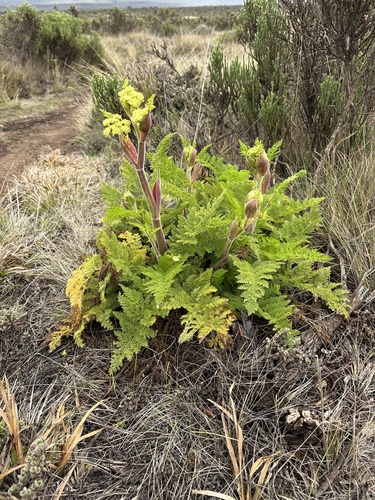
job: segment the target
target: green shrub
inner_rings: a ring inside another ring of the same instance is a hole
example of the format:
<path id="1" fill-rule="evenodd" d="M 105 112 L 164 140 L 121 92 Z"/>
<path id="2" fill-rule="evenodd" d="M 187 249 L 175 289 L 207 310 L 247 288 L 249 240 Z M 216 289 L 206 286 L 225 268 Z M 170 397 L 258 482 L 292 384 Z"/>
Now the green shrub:
<path id="1" fill-rule="evenodd" d="M 210 102 L 215 102 L 219 99 L 224 114 L 230 110 L 242 124 L 244 129 L 250 130 L 250 136 L 255 137 L 263 136 L 271 144 L 279 138 L 285 136 L 285 126 L 291 115 L 293 100 L 289 99 L 287 85 L 288 76 L 287 69 L 291 59 L 287 46 L 281 42 L 285 27 L 285 21 L 284 17 L 274 3 L 266 0 L 258 0 L 246 3 L 245 14 L 254 19 L 254 30 L 251 34 L 251 44 L 248 40 L 248 54 L 241 60 L 237 57 L 232 63 L 228 62 L 220 46 L 216 47 L 212 53 L 209 65 L 210 80 L 207 92 L 207 97 Z"/>
<path id="2" fill-rule="evenodd" d="M 34 58 L 36 54 L 36 44 L 40 27 L 40 15 L 37 9 L 25 3 L 13 10 L 8 8 L 5 14 L 0 17 L 0 53 L 1 57 L 14 63 L 14 58 L 22 63 Z"/>
<path id="3" fill-rule="evenodd" d="M 113 7 L 110 11 L 108 16 L 107 16 L 105 29 L 110 33 L 116 35 L 123 33 L 127 33 L 139 28 L 139 26 L 135 19 L 135 17 L 123 9 L 117 7 Z"/>
<path id="4" fill-rule="evenodd" d="M 91 63 L 99 61 L 103 51 L 98 37 L 93 35 L 89 36 L 84 33 L 84 22 L 80 19 L 74 17 L 64 12 L 53 11 L 43 13 L 41 17 L 39 32 L 36 46 L 39 54 L 48 58 L 52 58 L 67 64 L 70 64 L 80 59 L 84 59 L 85 55 L 89 57 Z M 91 52 L 89 48 L 93 44 Z"/>
<path id="5" fill-rule="evenodd" d="M 13 10 L 8 9 L 0 19 L 0 53 L 3 58 L 14 63 L 14 59 L 24 62 L 37 61 L 49 62 L 53 60 L 68 64 L 75 62 L 81 59 L 91 64 L 100 64 L 104 51 L 99 37 L 95 32 L 85 33 L 86 25 L 84 21 L 65 12 L 52 11 L 40 13 L 34 8 L 25 3 Z"/>
<path id="6" fill-rule="evenodd" d="M 91 79 L 91 91 L 93 103 L 93 117 L 97 120 L 102 120 L 102 110 L 104 109 L 114 114 L 121 114 L 123 111 L 118 95 L 122 87 L 124 79 L 120 78 L 117 74 L 101 73 L 94 73 Z"/>
<path id="7" fill-rule="evenodd" d="M 246 0 L 238 23 L 237 30 L 246 52 L 243 59 L 229 63 L 223 54 L 218 54 L 219 48 L 213 52 L 209 68 L 210 76 L 207 97 L 213 104 L 218 98 L 222 104 L 221 116 L 235 117 L 242 126 L 247 129 L 249 138 L 261 136 L 271 142 L 280 137 L 284 139 L 284 150 L 289 162 L 311 153 L 327 154 L 338 148 L 344 151 L 359 147 L 365 134 L 371 130 L 371 117 L 375 107 L 373 82 L 375 78 L 375 4 L 366 0 L 359 0 L 347 9 L 347 2 L 335 0 L 329 2 L 285 0 Z"/>
<path id="8" fill-rule="evenodd" d="M 241 153 L 245 159 L 246 169 L 241 169 L 209 154 L 208 147 L 199 152 L 181 136 L 183 155 L 176 161 L 167 154 L 173 133 L 163 139 L 154 153 L 148 155 L 150 176 L 145 169 L 146 143 L 152 125 L 150 113 L 154 107 L 152 96 L 142 108 L 144 97 L 126 82 L 119 96 L 127 117 L 105 112 L 105 135 L 119 135 L 125 159 L 122 165 L 123 190 L 104 185 L 103 192 L 108 207 L 97 237 L 97 253 L 87 258 L 73 274 L 67 285 L 67 294 L 71 302 L 71 315 L 51 339 L 51 348 L 56 348 L 64 335 L 74 335 L 77 345 L 83 345 L 82 332 L 93 319 L 115 334 L 116 340 L 110 370 L 113 374 L 126 359 L 130 359 L 157 334 L 158 318 L 165 318 L 174 312 L 179 314 L 182 326 L 179 342 L 186 342 L 196 335 L 200 341 L 207 338 L 210 345 L 224 347 L 231 343 L 230 328 L 232 323 L 243 311 L 266 319 L 276 330 L 286 332 L 289 343 L 299 333 L 292 328 L 293 305 L 292 298 L 295 289 L 323 299 L 331 309 L 345 315 L 347 300 L 344 290 L 329 282 L 330 267 L 326 265 L 330 258 L 309 246 L 310 235 L 320 224 L 318 205 L 322 199 L 310 198 L 296 201 L 285 193 L 295 180 L 304 175 L 303 171 L 272 187 L 270 162 L 278 153 L 280 142 L 266 152 L 258 139 L 253 148 L 240 143 Z M 132 127 L 138 140 L 138 149 L 134 145 L 128 135 Z"/>
<path id="9" fill-rule="evenodd" d="M 356 140 L 363 134 L 363 125 L 368 131 L 372 129 L 371 116 L 375 108 L 375 101 L 373 84 L 375 77 L 375 3 L 368 0 L 359 0 L 350 3 L 340 0 L 325 2 L 315 0 L 308 2 L 289 0 L 282 0 L 281 3 L 289 24 L 290 51 L 293 56 L 292 69 L 289 73 L 303 111 L 304 126 L 311 139 L 313 149 L 320 151 L 327 148 L 328 152 L 340 145 L 343 151 L 361 143 Z M 328 96 L 329 106 L 321 106 Z"/>

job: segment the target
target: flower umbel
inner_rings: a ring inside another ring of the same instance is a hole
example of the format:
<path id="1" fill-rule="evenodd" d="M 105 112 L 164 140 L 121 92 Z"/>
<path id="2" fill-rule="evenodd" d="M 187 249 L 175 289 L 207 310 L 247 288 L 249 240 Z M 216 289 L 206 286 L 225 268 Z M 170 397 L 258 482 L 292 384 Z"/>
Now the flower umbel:
<path id="1" fill-rule="evenodd" d="M 127 134 L 130 132 L 131 124 L 130 120 L 124 119 L 120 114 L 113 114 L 106 111 L 102 110 L 102 112 L 105 118 L 103 121 L 104 130 L 103 133 L 107 138 L 111 135 L 116 135 Z"/>
<path id="2" fill-rule="evenodd" d="M 119 93 L 120 101 L 126 113 L 130 118 L 132 123 L 135 127 L 138 134 L 139 123 L 140 124 L 148 114 L 152 112 L 155 107 L 154 102 L 155 95 L 153 95 L 145 102 L 144 107 L 141 107 L 145 99 L 144 95 L 136 90 L 129 84 L 129 80 L 125 80 L 123 85 L 123 89 Z"/>
<path id="3" fill-rule="evenodd" d="M 142 93 L 137 91 L 130 85 L 128 80 L 124 81 L 123 88 L 118 94 L 121 103 L 129 119 L 124 119 L 122 116 L 103 111 L 104 119 L 103 123 L 105 136 L 114 135 L 119 135 L 120 143 L 121 147 L 128 162 L 134 166 L 152 221 L 153 228 L 155 231 L 156 247 L 152 241 L 152 246 L 156 251 L 157 257 L 164 254 L 167 249 L 167 246 L 160 218 L 161 196 L 161 184 L 159 173 L 152 191 L 145 168 L 146 146 L 146 141 L 152 127 L 151 111 L 154 109 L 154 96 L 152 96 L 144 103 L 145 98 Z M 136 135 L 138 144 L 137 148 L 128 136 L 132 125 Z"/>
<path id="4" fill-rule="evenodd" d="M 129 83 L 129 79 L 125 79 L 123 86 L 123 88 L 118 94 L 122 105 L 126 111 L 131 113 L 140 107 L 144 99 L 143 94 L 135 89 Z"/>

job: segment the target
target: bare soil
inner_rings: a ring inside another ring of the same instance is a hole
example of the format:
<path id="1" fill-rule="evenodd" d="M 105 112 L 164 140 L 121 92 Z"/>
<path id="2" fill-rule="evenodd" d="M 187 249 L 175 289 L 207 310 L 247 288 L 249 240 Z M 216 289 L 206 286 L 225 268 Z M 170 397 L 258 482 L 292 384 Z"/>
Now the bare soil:
<path id="1" fill-rule="evenodd" d="M 0 132 L 0 190 L 2 190 L 11 183 L 13 179 L 20 176 L 26 167 L 49 149 L 53 150 L 59 149 L 62 154 L 73 152 L 75 148 L 73 141 L 75 133 L 72 121 L 73 112 L 77 106 L 77 98 L 72 98 L 70 102 L 62 101 L 58 108 L 52 111 L 43 112 L 20 118 L 6 120 L 2 125 Z"/>

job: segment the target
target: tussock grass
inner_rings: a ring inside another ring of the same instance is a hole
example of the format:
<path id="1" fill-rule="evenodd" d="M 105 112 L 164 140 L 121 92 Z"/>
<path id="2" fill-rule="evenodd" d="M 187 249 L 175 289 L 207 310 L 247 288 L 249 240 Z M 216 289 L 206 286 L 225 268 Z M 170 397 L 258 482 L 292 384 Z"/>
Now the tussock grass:
<path id="1" fill-rule="evenodd" d="M 32 165 L 3 197 L 0 218 L 0 287 L 2 295 L 2 316 L 7 314 L 3 311 L 19 309 L 21 315 L 27 306 L 30 316 L 30 327 L 36 326 L 34 321 L 41 322 L 44 328 L 54 324 L 64 308 L 64 287 L 71 272 L 77 265 L 80 258 L 91 251 L 91 243 L 95 238 L 95 227 L 103 211 L 101 197 L 100 182 L 110 177 L 111 167 L 105 164 L 104 158 L 89 159 L 82 156 L 63 156 L 57 151 L 53 151 L 40 158 L 38 162 Z M 30 306 L 39 295 L 39 300 Z"/>
<path id="2" fill-rule="evenodd" d="M 5 102 L 22 97 L 26 97 L 36 91 L 36 83 L 42 72 L 42 67 L 34 62 L 30 61 L 23 64 L 16 61 L 11 62 L 0 58 L 0 102 Z"/>
<path id="3" fill-rule="evenodd" d="M 155 64 L 155 56 L 152 50 L 153 43 L 158 49 L 165 43 L 169 55 L 173 61 L 178 72 L 182 74 L 188 70 L 193 61 L 200 71 L 203 71 L 207 62 L 207 56 L 208 50 L 212 50 L 216 43 L 221 42 L 225 53 L 229 61 L 237 57 L 242 57 L 243 53 L 243 46 L 232 40 L 224 40 L 220 32 L 210 31 L 204 34 L 194 33 L 181 29 L 178 33 L 166 40 L 161 37 L 144 31 L 138 32 L 134 32 L 124 35 L 114 36 L 104 35 L 102 39 L 106 54 L 105 59 L 108 65 L 121 75 L 127 72 L 134 64 L 139 65 L 140 63 L 147 68 L 147 64 Z"/>
<path id="4" fill-rule="evenodd" d="M 76 85 L 77 73 L 69 69 L 64 69 L 56 65 L 47 66 L 37 61 L 30 60 L 25 63 L 22 63 L 15 60 L 11 62 L 0 58 L 0 103 L 3 105 L 9 105 L 21 98 L 27 98 L 55 93 L 61 93 L 67 91 L 72 85 Z"/>
<path id="5" fill-rule="evenodd" d="M 2 465 L 0 473 L 0 485 L 5 484 L 11 475 L 15 479 L 11 485 L 5 488 L 10 495 L 18 495 L 10 498 L 37 498 L 46 488 L 51 487 L 50 475 L 52 471 L 55 476 L 56 490 L 53 498 L 59 499 L 75 467 L 76 463 L 67 473 L 66 468 L 79 442 L 99 434 L 102 429 L 97 429 L 86 434 L 82 435 L 85 422 L 93 411 L 101 405 L 100 401 L 87 410 L 78 423 L 73 423 L 73 410 L 66 412 L 64 402 L 58 406 L 53 404 L 47 408 L 47 412 L 39 412 L 40 420 L 20 420 L 16 400 L 5 375 L 3 383 L 0 379 L 0 396 L 5 407 L 5 411 L 0 408 L 0 417 L 7 427 L 7 431 L 0 441 L 2 448 L 2 455 L 5 459 Z M 62 475 L 64 480 L 59 480 Z"/>
<path id="6" fill-rule="evenodd" d="M 371 144 L 366 144 L 361 150 L 349 156 L 337 153 L 333 159 L 324 162 L 314 176 L 312 187 L 321 196 L 326 196 L 323 211 L 326 231 L 329 237 L 329 244 L 334 256 L 341 264 L 341 279 L 353 291 L 358 285 L 363 286 L 370 292 L 375 291 L 375 179 L 374 174 L 375 152 Z"/>

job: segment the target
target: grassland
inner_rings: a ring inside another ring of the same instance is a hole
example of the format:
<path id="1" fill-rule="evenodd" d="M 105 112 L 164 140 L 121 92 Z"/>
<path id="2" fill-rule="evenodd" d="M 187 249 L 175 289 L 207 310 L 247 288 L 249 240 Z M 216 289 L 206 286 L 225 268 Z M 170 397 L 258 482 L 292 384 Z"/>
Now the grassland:
<path id="1" fill-rule="evenodd" d="M 45 65 L 38 61 L 10 66 L 3 56 L 0 63 L 3 69 L 0 90 L 2 123 L 55 110 L 65 99 L 78 98 L 66 123 L 74 133 L 74 152 L 48 151 L 30 163 L 12 184 L 3 187 L 0 214 L 0 362 L 2 381 L 0 388 L 0 498 L 138 499 L 162 500 L 218 498 L 248 500 L 338 500 L 375 498 L 375 406 L 375 216 L 374 135 L 367 136 L 356 150 L 328 156 L 308 153 L 297 165 L 284 157 L 276 167 L 275 177 L 307 167 L 309 174 L 292 193 L 295 197 L 325 196 L 322 207 L 324 223 L 313 243 L 334 257 L 334 276 L 349 292 L 353 309 L 347 321 L 332 314 L 319 303 L 296 295 L 294 325 L 302 332 L 294 349 L 286 349 L 282 336 L 274 336 L 269 326 L 255 318 L 244 318 L 233 326 L 234 347 L 230 350 L 213 350 L 197 341 L 178 345 L 179 318 L 172 315 L 164 325 L 165 333 L 114 376 L 107 375 L 113 337 L 94 323 L 85 334 L 85 346 L 79 349 L 71 338 L 51 354 L 48 349 L 48 336 L 70 311 L 65 292 L 66 281 L 85 255 L 93 254 L 98 226 L 105 210 L 100 183 L 121 186 L 120 167 L 122 159 L 117 142 L 104 139 L 101 125 L 94 118 L 89 84 L 92 73 L 111 71 L 138 84 L 145 93 L 158 93 L 151 148 L 168 132 L 178 131 L 202 145 L 210 143 L 222 157 L 238 161 L 237 140 L 243 131 L 233 115 L 223 131 L 212 119 L 217 109 L 203 98 L 209 79 L 207 68 L 212 50 L 219 41 L 229 61 L 244 57 L 244 49 L 232 32 L 208 21 L 221 18 L 222 10 L 177 11 L 168 8 L 168 13 L 145 10 L 141 28 L 124 33 L 101 32 L 105 22 L 96 21 L 104 49 L 101 68 L 79 62 L 69 67 Z M 167 35 L 145 27 L 156 16 L 165 29 L 171 24 L 177 29 Z M 0 145 L 11 146 L 16 160 L 19 145 L 7 143 L 6 132 L 0 132 Z M 88 22 L 108 13 L 98 12 L 83 15 Z M 31 120 L 25 133 L 35 139 Z M 174 16 L 182 20 L 173 25 Z"/>

